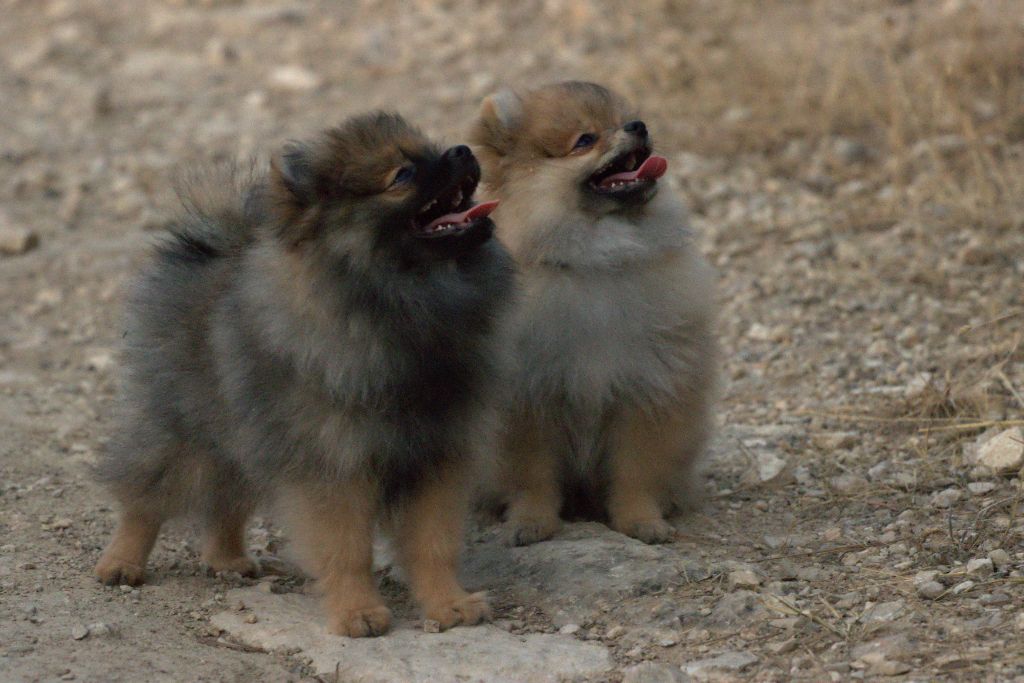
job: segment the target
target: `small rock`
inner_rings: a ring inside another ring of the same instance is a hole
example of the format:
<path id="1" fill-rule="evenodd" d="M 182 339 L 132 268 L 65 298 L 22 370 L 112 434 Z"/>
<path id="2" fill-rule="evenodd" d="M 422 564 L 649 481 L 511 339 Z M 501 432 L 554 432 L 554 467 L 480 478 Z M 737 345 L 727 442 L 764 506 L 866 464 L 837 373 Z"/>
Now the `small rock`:
<path id="1" fill-rule="evenodd" d="M 740 589 L 748 589 L 755 588 L 762 583 L 762 579 L 757 573 L 750 569 L 739 569 L 729 573 L 728 578 L 728 585 L 731 590 Z"/>
<path id="2" fill-rule="evenodd" d="M 988 556 L 996 569 L 1002 569 L 1009 566 L 1011 560 L 1009 555 L 1005 550 L 998 548 L 991 551 Z"/>
<path id="3" fill-rule="evenodd" d="M 998 474 L 1016 474 L 1024 464 L 1024 431 L 1019 426 L 1004 431 L 993 437 L 980 446 L 977 459 L 979 464 Z"/>
<path id="4" fill-rule="evenodd" d="M 970 580 L 966 580 L 955 585 L 951 590 L 952 594 L 957 595 L 961 594 L 970 590 L 975 586 L 975 582 Z"/>
<path id="5" fill-rule="evenodd" d="M 744 484 L 749 485 L 772 483 L 781 484 L 788 480 L 788 461 L 773 451 L 759 451 L 754 453 L 754 469 L 745 473 L 742 479 Z"/>
<path id="6" fill-rule="evenodd" d="M 858 440 L 857 434 L 853 432 L 827 432 L 814 435 L 813 439 L 816 445 L 825 450 L 829 451 L 850 448 L 857 444 Z"/>
<path id="7" fill-rule="evenodd" d="M 426 619 L 423 623 L 423 631 L 429 633 L 440 633 L 440 622 L 436 620 Z"/>
<path id="8" fill-rule="evenodd" d="M 576 633 L 580 631 L 581 627 L 577 624 L 573 623 L 569 623 L 561 627 L 558 631 L 560 634 L 567 635 L 571 635 Z"/>
<path id="9" fill-rule="evenodd" d="M 680 668 L 666 664 L 649 661 L 627 667 L 623 673 L 622 683 L 685 683 L 691 679 Z"/>
<path id="10" fill-rule="evenodd" d="M 866 655 L 859 660 L 866 665 L 866 672 L 871 675 L 888 676 L 896 676 L 904 674 L 912 669 L 907 663 L 886 659 L 883 653 L 878 652 Z"/>
<path id="11" fill-rule="evenodd" d="M 624 627 L 620 625 L 615 625 L 608 629 L 605 634 L 605 638 L 611 640 L 617 639 L 623 635 L 627 631 Z"/>
<path id="12" fill-rule="evenodd" d="M 978 482 L 971 482 L 967 484 L 968 490 L 974 495 L 984 495 L 989 493 L 998 487 L 995 483 L 987 481 L 982 481 Z"/>
<path id="13" fill-rule="evenodd" d="M 830 484 L 834 490 L 840 493 L 850 494 L 865 489 L 868 484 L 867 480 L 863 477 L 852 473 L 846 473 L 830 479 Z"/>
<path id="14" fill-rule="evenodd" d="M 293 65 L 285 65 L 276 68 L 271 72 L 269 80 L 272 85 L 282 89 L 294 91 L 309 91 L 318 88 L 322 82 L 321 78 L 314 72 L 304 67 Z"/>
<path id="15" fill-rule="evenodd" d="M 244 618 L 244 622 L 248 624 L 254 624 L 258 622 L 258 618 L 256 614 L 250 613 Z"/>
<path id="16" fill-rule="evenodd" d="M 892 621 L 899 617 L 904 611 L 905 605 L 904 600 L 896 600 L 876 604 L 869 607 L 861 617 L 861 621 L 866 622 L 883 622 Z"/>
<path id="17" fill-rule="evenodd" d="M 948 508 L 960 500 L 962 496 L 962 491 L 955 487 L 950 487 L 932 495 L 931 504 L 934 507 L 943 509 Z"/>
<path id="18" fill-rule="evenodd" d="M 772 653 L 777 655 L 786 654 L 796 649 L 798 645 L 798 641 L 794 636 L 785 640 L 767 645 L 768 648 Z"/>
<path id="19" fill-rule="evenodd" d="M 24 228 L 4 225 L 4 215 L 0 213 L 0 255 L 18 255 L 23 254 L 35 248 L 39 245 L 39 236 L 34 232 Z"/>
<path id="20" fill-rule="evenodd" d="M 756 664 L 759 660 L 757 656 L 751 653 L 742 651 L 728 651 L 715 657 L 693 661 L 684 665 L 684 672 L 702 678 L 715 671 L 721 671 L 738 673 Z"/>
<path id="21" fill-rule="evenodd" d="M 1011 598 L 1007 593 L 997 592 L 992 594 L 985 594 L 979 597 L 979 601 L 983 606 L 996 607 L 1006 605 L 1011 602 Z"/>
<path id="22" fill-rule="evenodd" d="M 86 369 L 97 372 L 104 372 L 112 367 L 115 362 L 114 356 L 109 352 L 97 352 L 89 357 L 86 364 Z"/>
<path id="23" fill-rule="evenodd" d="M 993 573 L 994 569 L 994 562 L 988 557 L 969 560 L 966 567 L 967 574 L 974 576 L 987 576 Z"/>
<path id="24" fill-rule="evenodd" d="M 943 585 L 937 581 L 932 580 L 921 584 L 916 587 L 917 593 L 920 597 L 930 600 L 933 600 L 939 597 L 945 590 Z"/>
<path id="25" fill-rule="evenodd" d="M 84 625 L 75 625 L 71 631 L 71 635 L 74 640 L 82 640 L 86 638 L 89 634 L 89 629 Z"/>
<path id="26" fill-rule="evenodd" d="M 87 627 L 90 637 L 103 637 L 111 635 L 114 633 L 114 628 L 105 622 L 95 622 L 88 625 Z"/>

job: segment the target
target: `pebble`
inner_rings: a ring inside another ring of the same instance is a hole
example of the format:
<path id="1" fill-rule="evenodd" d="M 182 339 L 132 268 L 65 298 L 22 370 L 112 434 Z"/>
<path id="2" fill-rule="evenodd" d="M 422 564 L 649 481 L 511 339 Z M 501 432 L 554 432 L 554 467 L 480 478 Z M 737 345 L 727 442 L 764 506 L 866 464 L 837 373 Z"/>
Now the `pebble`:
<path id="1" fill-rule="evenodd" d="M 298 91 L 310 91 L 319 87 L 323 80 L 314 72 L 304 67 L 293 65 L 285 65 L 276 68 L 271 73 L 269 79 L 271 85 L 285 90 Z"/>
<path id="2" fill-rule="evenodd" d="M 851 473 L 846 473 L 830 479 L 830 484 L 836 492 L 850 494 L 864 489 L 868 486 L 868 482 L 864 477 Z"/>
<path id="3" fill-rule="evenodd" d="M 89 630 L 87 626 L 79 624 L 71 628 L 71 637 L 75 640 L 82 640 L 86 638 L 89 634 Z"/>
<path id="4" fill-rule="evenodd" d="M 728 585 L 731 590 L 757 588 L 762 582 L 762 578 L 756 572 L 751 569 L 739 569 L 731 572 L 728 576 Z"/>
<path id="5" fill-rule="evenodd" d="M 7 255 L 7 256 L 23 254 L 35 248 L 39 245 L 39 238 L 37 234 L 30 230 L 23 228 L 2 225 L 4 215 L 0 215 L 0 255 Z"/>
<path id="6" fill-rule="evenodd" d="M 965 580 L 955 585 L 951 590 L 952 594 L 958 595 L 970 590 L 975 586 L 975 582 L 970 580 Z"/>
<path id="7" fill-rule="evenodd" d="M 728 651 L 714 657 L 693 661 L 684 665 L 685 672 L 692 675 L 704 677 L 709 673 L 715 671 L 722 671 L 738 673 L 756 664 L 760 660 L 757 656 L 751 653 L 743 651 Z"/>
<path id="8" fill-rule="evenodd" d="M 932 496 L 931 503 L 933 507 L 945 509 L 948 508 L 960 500 L 963 494 L 959 488 L 954 487 L 950 487 L 936 493 Z"/>
<path id="9" fill-rule="evenodd" d="M 998 474 L 1014 474 L 1019 472 L 1024 462 L 1024 431 L 1019 426 L 1006 430 L 988 440 L 979 447 L 977 460 L 979 464 Z"/>
<path id="10" fill-rule="evenodd" d="M 605 639 L 613 640 L 618 638 L 622 636 L 626 631 L 624 627 L 620 625 L 615 625 L 608 629 L 605 635 Z"/>
<path id="11" fill-rule="evenodd" d="M 921 584 L 916 587 L 917 593 L 920 597 L 931 600 L 938 598 L 945 590 L 944 586 L 937 581 L 932 580 Z"/>
<path id="12" fill-rule="evenodd" d="M 815 444 L 824 450 L 832 450 L 847 449 L 856 445 L 859 439 L 856 433 L 843 431 L 845 432 L 828 432 L 816 434 L 813 438 Z"/>
<path id="13" fill-rule="evenodd" d="M 426 619 L 423 623 L 423 631 L 429 633 L 440 633 L 440 622 L 436 620 Z"/>
<path id="14" fill-rule="evenodd" d="M 861 617 L 861 622 L 883 622 L 892 621 L 899 617 L 904 611 L 906 603 L 902 600 L 895 600 L 872 605 L 867 609 Z"/>
<path id="15" fill-rule="evenodd" d="M 968 575 L 977 576 L 987 576 L 993 573 L 994 569 L 994 564 L 992 560 L 986 557 L 987 558 L 978 558 L 967 561 L 966 570 Z"/>
<path id="16" fill-rule="evenodd" d="M 622 683 L 685 683 L 691 679 L 678 667 L 662 663 L 647 661 L 628 667 L 623 672 Z"/>
<path id="17" fill-rule="evenodd" d="M 560 634 L 567 635 L 571 635 L 579 632 L 581 628 L 580 625 L 573 623 L 568 623 L 561 627 L 558 631 Z"/>
<path id="18" fill-rule="evenodd" d="M 988 556 L 996 569 L 1002 569 L 1010 565 L 1011 560 L 1009 555 L 1005 550 L 998 548 L 989 552 Z"/>
<path id="19" fill-rule="evenodd" d="M 975 495 L 984 495 L 996 489 L 998 487 L 995 483 L 987 481 L 982 481 L 980 482 L 971 482 L 967 484 L 967 487 L 970 492 Z"/>
<path id="20" fill-rule="evenodd" d="M 907 663 L 888 659 L 880 652 L 868 654 L 861 658 L 861 662 L 866 665 L 866 672 L 871 675 L 882 676 L 897 676 L 909 672 L 912 667 Z"/>
<path id="21" fill-rule="evenodd" d="M 254 624 L 258 622 L 259 620 L 256 614 L 249 613 L 244 619 L 245 623 Z"/>

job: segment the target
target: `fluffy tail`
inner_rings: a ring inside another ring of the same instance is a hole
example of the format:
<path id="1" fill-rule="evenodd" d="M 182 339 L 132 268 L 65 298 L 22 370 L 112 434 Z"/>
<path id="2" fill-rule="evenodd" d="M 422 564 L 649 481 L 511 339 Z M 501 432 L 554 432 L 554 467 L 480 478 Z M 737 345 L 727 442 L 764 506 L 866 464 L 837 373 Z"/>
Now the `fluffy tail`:
<path id="1" fill-rule="evenodd" d="M 200 262 L 238 252 L 253 240 L 255 227 L 265 213 L 264 207 L 266 202 L 265 180 L 253 161 L 247 164 L 232 163 L 190 169 L 178 177 L 175 188 L 184 211 L 169 227 L 172 238 L 157 248 L 161 256 L 195 262 Z"/>

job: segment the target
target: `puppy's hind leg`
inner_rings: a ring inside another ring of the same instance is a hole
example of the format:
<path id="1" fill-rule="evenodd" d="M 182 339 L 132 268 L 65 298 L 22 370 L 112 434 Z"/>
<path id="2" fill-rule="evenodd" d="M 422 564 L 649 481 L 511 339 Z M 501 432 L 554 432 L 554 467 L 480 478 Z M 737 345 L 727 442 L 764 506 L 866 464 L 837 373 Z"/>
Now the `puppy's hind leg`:
<path id="1" fill-rule="evenodd" d="M 146 562 L 155 542 L 164 517 L 155 511 L 146 509 L 143 505 L 133 505 L 124 509 L 113 538 L 103 552 L 94 569 L 95 574 L 99 580 L 108 585 L 140 585 L 144 580 Z"/>
<path id="2" fill-rule="evenodd" d="M 491 612 L 484 593 L 469 593 L 462 588 L 457 577 L 459 559 L 464 541 L 463 528 L 469 505 L 470 482 L 466 481 L 466 476 L 448 471 L 421 483 L 420 488 L 402 506 L 395 519 L 395 534 L 402 563 L 408 573 L 413 595 L 422 608 L 425 618 L 437 621 L 442 631 L 457 625 L 473 625 L 490 618 Z"/>
<path id="3" fill-rule="evenodd" d="M 260 572 L 260 564 L 247 553 L 245 538 L 246 525 L 255 505 L 255 497 L 251 488 L 234 466 L 228 464 L 216 463 L 214 472 L 204 485 L 203 527 L 204 537 L 202 561 L 212 572 L 233 571 L 245 576 L 257 576 Z"/>
<path id="4" fill-rule="evenodd" d="M 561 481 L 561 467 L 550 439 L 545 439 L 538 425 L 519 422 L 506 438 L 500 466 L 501 484 L 507 489 L 508 505 L 506 513 L 506 542 L 513 546 L 523 546 L 551 538 L 561 526 L 559 514 L 562 502 Z"/>
<path id="5" fill-rule="evenodd" d="M 180 510 L 187 495 L 188 484 L 176 455 L 179 449 L 172 445 L 162 448 L 135 448 L 145 440 L 129 436 L 125 441 L 114 445 L 98 464 L 95 474 L 100 481 L 109 487 L 120 503 L 122 509 L 118 525 L 113 538 L 106 547 L 94 568 L 95 575 L 104 583 L 110 585 L 126 584 L 139 586 L 144 580 L 145 566 L 163 522 Z"/>

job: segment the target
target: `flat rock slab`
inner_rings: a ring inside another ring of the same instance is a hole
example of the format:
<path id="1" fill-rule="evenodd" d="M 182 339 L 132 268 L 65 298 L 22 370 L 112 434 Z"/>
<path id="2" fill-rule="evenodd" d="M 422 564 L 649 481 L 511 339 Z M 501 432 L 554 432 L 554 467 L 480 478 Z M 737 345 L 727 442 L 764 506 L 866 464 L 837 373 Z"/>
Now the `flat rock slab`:
<path id="1" fill-rule="evenodd" d="M 244 644 L 266 650 L 300 649 L 320 676 L 340 675 L 339 679 L 355 683 L 451 681 L 479 682 L 558 681 L 568 678 L 597 676 L 610 670 L 613 664 L 606 648 L 567 636 L 552 634 L 513 635 L 492 625 L 454 629 L 440 634 L 425 633 L 412 623 L 397 623 L 389 634 L 379 638 L 347 639 L 326 632 L 322 610 L 314 597 L 300 594 L 272 594 L 253 588 L 231 590 L 226 597 L 228 604 L 245 603 L 246 611 L 224 611 L 213 616 L 210 622 Z M 254 613 L 259 621 L 249 624 L 245 619 Z"/>
<path id="2" fill-rule="evenodd" d="M 496 541 L 474 546 L 465 553 L 465 575 L 475 590 L 477 586 L 490 590 L 507 589 L 518 603 L 539 605 L 558 626 L 570 622 L 579 623 L 600 614 L 603 607 L 620 604 L 623 599 L 660 591 L 668 586 L 703 579 L 708 576 L 708 569 L 685 555 L 685 551 L 673 545 L 649 545 L 615 532 L 598 523 L 565 524 L 553 539 L 524 547 L 510 548 Z M 650 619 L 648 614 L 643 616 L 643 623 Z"/>

